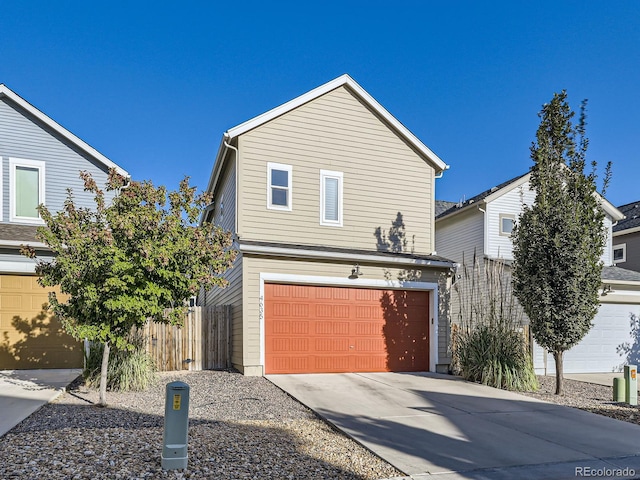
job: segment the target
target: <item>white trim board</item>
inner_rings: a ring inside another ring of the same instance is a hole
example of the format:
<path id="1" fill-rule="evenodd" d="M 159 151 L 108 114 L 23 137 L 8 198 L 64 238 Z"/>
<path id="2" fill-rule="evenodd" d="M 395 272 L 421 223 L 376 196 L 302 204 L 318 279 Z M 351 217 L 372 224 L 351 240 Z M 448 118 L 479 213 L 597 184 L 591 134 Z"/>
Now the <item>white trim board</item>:
<path id="1" fill-rule="evenodd" d="M 420 290 L 429 292 L 429 370 L 434 373 L 439 360 L 438 355 L 438 300 L 438 284 L 433 282 L 423 282 L 388 280 L 358 279 L 350 279 L 339 277 L 311 276 L 265 272 L 260 272 L 259 298 L 260 324 L 259 328 L 260 336 L 260 366 L 264 375 L 265 361 L 265 342 L 264 283 L 298 284 L 324 286 L 408 290 Z"/>

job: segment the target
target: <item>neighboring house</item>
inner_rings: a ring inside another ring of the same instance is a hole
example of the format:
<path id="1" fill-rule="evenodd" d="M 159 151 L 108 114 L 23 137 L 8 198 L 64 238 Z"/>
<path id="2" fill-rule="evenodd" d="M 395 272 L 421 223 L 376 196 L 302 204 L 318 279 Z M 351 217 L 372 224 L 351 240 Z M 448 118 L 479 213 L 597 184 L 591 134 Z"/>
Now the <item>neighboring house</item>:
<path id="1" fill-rule="evenodd" d="M 580 343 L 565 353 L 564 373 L 620 371 L 622 365 L 637 357 L 637 352 L 640 341 L 636 317 L 640 311 L 640 274 L 613 266 L 612 225 L 622 220 L 623 214 L 601 196 L 601 204 L 605 213 L 604 226 L 609 231 L 602 258 L 605 266 L 602 275 L 601 305 L 591 330 Z M 513 260 L 511 234 L 512 229 L 520 214 L 523 204 L 532 205 L 536 194 L 529 186 L 530 173 L 521 176 L 503 183 L 468 200 L 451 206 L 436 217 L 436 249 L 439 254 L 461 263 L 471 264 L 475 252 L 482 266 L 495 259 L 502 259 L 508 264 Z M 538 373 L 554 372 L 553 356 L 535 344 L 533 350 L 535 368 Z M 465 301 L 452 292 L 452 321 L 457 322 L 460 303 Z"/>
<path id="2" fill-rule="evenodd" d="M 43 223 L 36 209 L 39 204 L 44 204 L 52 211 L 60 210 L 67 195 L 66 188 L 72 188 L 77 205 L 93 206 L 91 195 L 84 192 L 79 172 L 83 170 L 91 172 L 98 183 L 105 183 L 109 169 L 114 168 L 126 177 L 128 173 L 71 133 L 5 86 L 0 84 L 0 330 L 0 369 L 31 368 L 58 368 L 81 367 L 83 362 L 81 345 L 63 332 L 58 321 L 52 318 L 43 306 L 48 300 L 48 290 L 39 286 L 35 274 L 35 261 L 19 254 L 20 245 L 27 244 L 35 247 L 39 258 L 51 257 L 45 246 L 35 239 L 36 228 Z"/>
<path id="3" fill-rule="evenodd" d="M 636 201 L 617 208 L 625 215 L 624 219 L 617 222 L 613 227 L 613 260 L 615 265 L 623 268 L 640 272 L 640 201 Z"/>
<path id="4" fill-rule="evenodd" d="M 232 365 L 245 374 L 446 370 L 448 360 L 448 321 L 445 294 L 454 263 L 434 254 L 434 181 L 448 166 L 399 122 L 348 75 L 344 75 L 223 133 L 208 187 L 215 199 L 202 220 L 212 221 L 233 232 L 239 257 L 227 275 L 228 287 L 214 289 L 199 298 L 200 305 L 232 305 Z"/>

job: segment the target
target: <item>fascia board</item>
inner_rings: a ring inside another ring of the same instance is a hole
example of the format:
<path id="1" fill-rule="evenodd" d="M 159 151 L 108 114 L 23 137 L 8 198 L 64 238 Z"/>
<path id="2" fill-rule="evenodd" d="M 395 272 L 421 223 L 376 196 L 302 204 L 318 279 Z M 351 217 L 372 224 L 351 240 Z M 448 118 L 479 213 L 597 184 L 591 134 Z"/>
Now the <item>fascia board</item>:
<path id="1" fill-rule="evenodd" d="M 616 231 L 613 232 L 613 237 L 622 236 L 627 234 L 631 234 L 635 233 L 640 232 L 640 226 L 636 227 L 635 227 L 627 229 Z"/>
<path id="2" fill-rule="evenodd" d="M 0 84 L 0 98 L 6 97 L 53 130 L 71 142 L 104 165 L 109 169 L 113 168 L 121 175 L 125 177 L 129 177 L 129 173 L 92 147 L 59 124 L 39 110 L 3 84 Z"/>
<path id="3" fill-rule="evenodd" d="M 382 264 L 393 264 L 445 268 L 454 268 L 457 263 L 435 260 L 417 259 L 398 257 L 385 257 L 373 255 L 354 253 L 343 253 L 324 251 L 309 249 L 299 249 L 258 245 L 247 245 L 239 244 L 240 251 L 244 254 L 253 254 L 300 258 L 348 261 L 366 262 Z"/>

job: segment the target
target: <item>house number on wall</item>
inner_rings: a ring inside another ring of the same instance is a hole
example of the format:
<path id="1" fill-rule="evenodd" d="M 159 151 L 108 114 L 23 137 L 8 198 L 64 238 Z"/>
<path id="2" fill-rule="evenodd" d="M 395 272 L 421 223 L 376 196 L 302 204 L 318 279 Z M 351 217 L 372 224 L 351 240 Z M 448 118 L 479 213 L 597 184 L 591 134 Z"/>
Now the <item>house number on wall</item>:
<path id="1" fill-rule="evenodd" d="M 259 298 L 259 320 L 262 321 L 264 317 L 264 298 L 265 297 L 261 296 Z"/>

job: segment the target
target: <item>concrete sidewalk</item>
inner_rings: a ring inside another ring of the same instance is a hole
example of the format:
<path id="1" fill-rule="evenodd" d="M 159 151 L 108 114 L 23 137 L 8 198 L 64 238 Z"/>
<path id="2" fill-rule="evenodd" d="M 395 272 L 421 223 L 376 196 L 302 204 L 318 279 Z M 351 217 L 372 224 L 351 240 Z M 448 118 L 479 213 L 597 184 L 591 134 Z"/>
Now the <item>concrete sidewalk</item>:
<path id="1" fill-rule="evenodd" d="M 640 473 L 640 426 L 465 381 L 453 376 L 422 373 L 378 373 L 362 374 L 269 375 L 268 379 L 344 432 L 414 479 L 423 479 L 436 474 L 440 480 L 469 479 L 574 479 L 578 471 L 615 471 L 613 475 L 603 475 L 598 478 L 635 478 L 635 472 Z M 632 475 L 616 475 L 626 468 L 634 471 Z"/>
<path id="2" fill-rule="evenodd" d="M 40 370 L 8 370 L 0 371 L 0 438 L 23 420 L 47 403 L 51 401 L 64 392 L 65 388 L 83 372 L 79 369 L 44 369 Z"/>
<path id="3" fill-rule="evenodd" d="M 613 388 L 613 379 L 617 377 L 623 378 L 623 372 L 619 372 L 615 373 L 592 373 L 570 374 L 564 374 L 564 378 L 583 382 L 607 386 Z M 640 382 L 638 385 L 638 390 L 640 393 Z"/>

